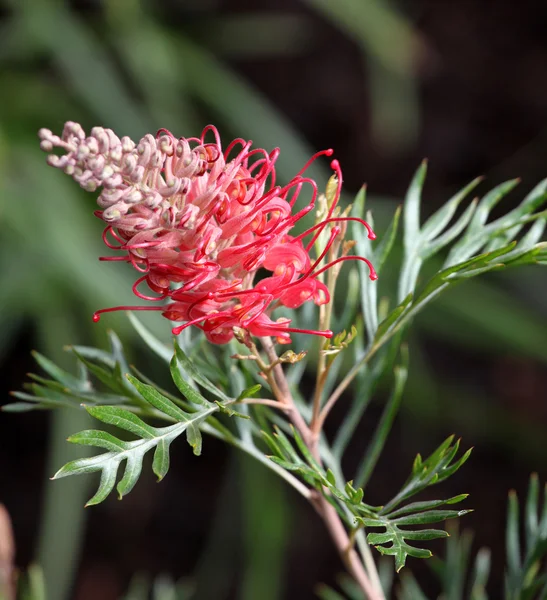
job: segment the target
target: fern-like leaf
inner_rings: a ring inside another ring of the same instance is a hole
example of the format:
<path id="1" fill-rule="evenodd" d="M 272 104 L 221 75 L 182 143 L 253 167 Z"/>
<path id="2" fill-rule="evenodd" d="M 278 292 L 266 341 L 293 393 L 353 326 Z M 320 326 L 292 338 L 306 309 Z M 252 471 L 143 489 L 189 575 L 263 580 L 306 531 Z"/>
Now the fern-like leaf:
<path id="1" fill-rule="evenodd" d="M 89 430 L 83 431 L 68 438 L 72 443 L 103 448 L 108 451 L 97 456 L 75 460 L 66 464 L 54 475 L 53 479 L 100 471 L 101 475 L 99 487 L 96 493 L 85 506 L 97 504 L 105 500 L 115 486 L 119 467 L 122 462 L 126 461 L 124 474 L 116 487 L 120 499 L 132 490 L 139 478 L 145 453 L 155 448 L 152 468 L 159 481 L 165 476 L 169 468 L 169 447 L 174 440 L 184 433 L 195 454 L 200 455 L 202 442 L 199 424 L 220 408 L 216 404 L 193 413 L 187 413 L 151 386 L 143 383 L 133 377 L 127 376 L 131 383 L 145 401 L 175 422 L 172 426 L 160 427 L 153 427 L 129 410 L 113 406 L 89 406 L 85 408 L 90 415 L 106 424 L 128 431 L 140 439 L 130 441 L 124 441 L 106 432 L 98 430 Z"/>

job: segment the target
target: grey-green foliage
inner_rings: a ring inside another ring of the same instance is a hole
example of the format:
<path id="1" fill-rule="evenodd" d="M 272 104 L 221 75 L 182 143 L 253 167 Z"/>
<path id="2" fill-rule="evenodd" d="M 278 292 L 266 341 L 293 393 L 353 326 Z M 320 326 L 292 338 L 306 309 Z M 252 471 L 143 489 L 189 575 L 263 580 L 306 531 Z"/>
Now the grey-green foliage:
<path id="1" fill-rule="evenodd" d="M 46 587 L 44 579 L 44 574 L 40 566 L 36 564 L 31 564 L 24 573 L 19 576 L 17 583 L 17 596 L 18 600 L 47 600 L 46 591 Z"/>
<path id="2" fill-rule="evenodd" d="M 354 355 L 354 364 L 340 389 L 335 389 L 334 394 L 340 394 L 355 377 L 359 384 L 353 403 L 335 438 L 332 455 L 328 452 L 325 460 L 334 471 L 341 472 L 340 462 L 375 389 L 393 371 L 393 391 L 385 407 L 383 415 L 354 476 L 356 487 L 365 486 L 383 449 L 401 399 L 406 379 L 406 364 L 405 353 L 399 358 L 402 341 L 414 317 L 428 304 L 442 293 L 457 284 L 490 271 L 523 264 L 547 264 L 547 244 L 540 242 L 546 223 L 546 213 L 539 211 L 547 200 L 547 180 L 537 185 L 516 208 L 488 223 L 490 210 L 516 186 L 514 180 L 498 186 L 478 201 L 473 201 L 456 217 L 456 211 L 468 194 L 478 186 L 480 179 L 475 180 L 465 187 L 421 225 L 420 220 L 421 197 L 426 175 L 426 164 L 422 163 L 408 189 L 401 217 L 398 211 L 378 242 L 371 244 L 355 225 L 353 234 L 357 242 L 357 253 L 371 259 L 380 273 L 378 284 L 382 284 L 382 275 L 398 234 L 398 225 L 402 221 L 403 257 L 398 277 L 398 301 L 394 307 L 389 298 L 378 300 L 378 285 L 369 281 L 360 264 L 361 288 L 361 304 L 367 340 Z M 375 545 L 381 553 L 394 555 L 397 571 L 404 565 L 406 556 L 427 557 L 431 553 L 421 548 L 415 549 L 406 540 L 422 540 L 446 535 L 442 530 L 406 533 L 399 526 L 426 523 L 428 518 L 451 518 L 458 515 L 458 511 L 439 510 L 436 515 L 409 516 L 394 509 L 399 498 L 397 494 L 374 518 L 363 517 L 360 522 L 368 528 L 384 526 L 382 533 L 368 533 L 367 541 Z M 443 268 L 424 281 L 419 281 L 423 265 L 442 251 L 447 253 Z M 364 189 L 356 198 L 357 215 L 364 215 Z M 518 239 L 524 227 L 529 224 L 529 229 Z M 454 451 L 444 448 L 448 456 Z"/>
<path id="3" fill-rule="evenodd" d="M 509 492 L 505 550 L 506 560 L 503 600 L 545 600 L 547 596 L 547 576 L 545 560 L 547 556 L 547 485 L 543 489 L 543 499 L 541 499 L 539 479 L 536 474 L 532 474 L 523 513 L 520 515 L 518 496 L 514 491 Z M 458 526 L 447 527 L 450 536 L 447 540 L 443 558 L 435 557 L 428 563 L 441 587 L 441 597 L 445 600 L 486 600 L 496 596 L 489 596 L 487 589 L 491 566 L 491 551 L 485 547 L 479 548 L 475 555 L 472 551 L 473 535 L 468 531 L 458 532 Z M 430 600 L 410 571 L 405 571 L 392 593 L 399 600 Z M 324 600 L 356 600 L 360 597 L 359 592 L 350 587 L 342 576 L 339 583 L 345 595 L 325 586 L 321 587 L 319 595 Z M 520 546 L 524 539 L 524 549 Z"/>
<path id="4" fill-rule="evenodd" d="M 540 486 L 537 474 L 532 474 L 521 520 L 518 497 L 514 491 L 509 492 L 505 549 L 506 557 L 505 580 L 503 600 L 545 600 L 547 596 L 547 575 L 545 561 L 547 554 L 547 486 L 544 486 L 543 503 L 540 497 Z M 437 558 L 431 562 L 431 567 L 441 584 L 444 598 L 448 600 L 488 600 L 487 586 L 490 570 L 490 551 L 486 548 L 480 548 L 473 559 L 471 552 L 473 535 L 467 531 L 459 536 L 457 530 L 453 530 L 447 544 L 444 559 Z M 402 586 L 398 598 L 402 600 L 428 599 L 411 574 L 406 574 L 402 579 Z M 521 547 L 521 539 L 524 539 L 524 548 Z"/>
<path id="5" fill-rule="evenodd" d="M 469 458 L 470 449 L 456 460 L 460 441 L 453 443 L 453 437 L 448 438 L 424 461 L 419 454 L 413 464 L 411 475 L 393 499 L 384 506 L 372 506 L 363 502 L 364 492 L 362 488 L 354 486 L 354 481 L 339 482 L 332 470 L 321 467 L 313 457 L 297 432 L 291 430 L 296 448 L 281 430 L 277 429 L 274 433 L 263 433 L 265 439 L 273 453 L 270 459 L 284 468 L 297 473 L 309 484 L 321 492 L 340 510 L 337 500 L 348 509 L 348 513 L 340 512 L 355 533 L 362 527 L 372 529 L 381 528 L 382 532 L 369 532 L 367 538 L 368 543 L 375 546 L 381 554 L 394 556 L 397 572 L 405 565 L 407 555 L 419 558 L 428 558 L 432 556 L 430 551 L 421 547 L 421 542 L 449 536 L 444 530 L 424 528 L 420 526 L 441 522 L 465 515 L 470 511 L 439 508 L 456 504 L 466 499 L 467 493 L 443 500 L 432 500 L 407 503 L 409 499 L 431 486 L 443 481 L 456 472 Z"/>
<path id="6" fill-rule="evenodd" d="M 540 487 L 538 477 L 534 474 L 531 478 L 524 513 L 524 523 L 520 525 L 519 512 L 519 502 L 515 491 L 509 492 L 508 515 L 506 533 L 507 566 L 505 580 L 505 600 L 531 600 L 535 598 L 542 600 L 547 599 L 547 572 L 544 560 L 547 555 L 547 485 L 544 486 L 543 503 L 540 499 Z M 521 548 L 521 533 L 524 529 L 524 548 Z"/>
<path id="7" fill-rule="evenodd" d="M 120 600 L 189 600 L 194 597 L 195 587 L 192 580 L 175 582 L 167 575 L 158 575 L 151 583 L 149 578 L 143 575 L 137 574 L 132 578 L 127 591 Z M 17 599 L 22 600 L 47 600 L 46 588 L 43 572 L 39 565 L 31 564 L 26 571 L 19 575 L 17 586 Z M 1 595 L 0 600 L 9 600 Z"/>
<path id="8" fill-rule="evenodd" d="M 340 460 L 363 414 L 374 391 L 397 362 L 398 350 L 407 328 L 413 319 L 425 306 L 455 285 L 490 271 L 501 270 L 509 266 L 547 263 L 547 244 L 540 242 L 547 222 L 546 212 L 540 210 L 547 200 L 547 180 L 538 184 L 515 209 L 488 223 L 490 212 L 518 183 L 513 180 L 497 186 L 478 201 L 473 201 L 455 219 L 456 211 L 468 194 L 481 182 L 477 178 L 457 193 L 421 226 L 420 222 L 421 202 L 426 173 L 425 161 L 416 173 L 407 192 L 402 212 L 396 211 L 390 223 L 376 242 L 372 243 L 363 235 L 359 224 L 353 227 L 352 233 L 356 243 L 357 254 L 368 257 L 374 264 L 379 275 L 379 282 L 370 282 L 363 264 L 358 265 L 360 280 L 360 306 L 364 323 L 365 344 L 353 343 L 353 365 L 349 370 L 349 379 L 356 377 L 360 394 L 355 399 L 335 438 L 333 449 L 335 456 Z M 395 273 L 398 280 L 398 292 L 379 297 L 387 262 L 390 267 L 387 279 L 393 278 Z M 403 258 L 400 268 L 394 267 L 391 254 L 398 236 L 403 238 Z M 442 268 L 424 281 L 419 280 L 423 265 L 434 259 Z M 361 189 L 354 204 L 355 215 L 365 217 L 365 192 Z M 370 475 L 362 461 L 356 477 L 363 484 Z M 438 255 L 443 252 L 447 253 L 444 266 Z M 529 229 L 518 239 L 522 231 L 529 223 Z M 347 303 L 356 302 L 350 294 Z M 372 223 L 372 215 L 368 212 L 367 219 Z M 396 387 L 401 388 L 401 381 L 397 380 Z M 402 233 L 398 232 L 402 221 Z"/>
<path id="9" fill-rule="evenodd" d="M 71 438 L 73 442 L 101 447 L 108 451 L 96 457 L 73 461 L 61 469 L 55 477 L 100 470 L 102 474 L 99 490 L 91 503 L 102 501 L 114 487 L 120 462 L 126 461 L 125 473 L 118 485 L 119 495 L 127 493 L 138 480 L 144 454 L 154 448 L 153 469 L 160 478 L 168 471 L 168 445 L 183 432 L 196 452 L 201 448 L 201 431 L 225 440 L 271 468 L 307 498 L 311 487 L 321 492 L 333 503 L 352 531 L 357 544 L 364 543 L 363 530 L 369 530 L 365 540 L 383 554 L 394 555 L 397 571 L 405 564 L 407 556 L 427 557 L 431 554 L 420 542 L 447 535 L 443 529 L 424 529 L 420 526 L 460 516 L 467 512 L 444 507 L 465 499 L 463 494 L 450 499 L 407 503 L 408 499 L 454 473 L 468 457 L 468 452 L 457 460 L 458 443 L 449 438 L 427 460 L 416 459 L 411 476 L 394 498 L 386 501 L 383 507 L 372 507 L 363 501 L 366 486 L 388 439 L 389 432 L 401 402 L 409 364 L 402 343 L 414 316 L 446 289 L 486 272 L 520 264 L 546 264 L 547 256 L 546 244 L 539 242 L 545 226 L 545 214 L 537 211 L 547 199 L 545 182 L 540 183 L 514 210 L 487 224 L 490 209 L 515 185 L 510 181 L 487 194 L 478 202 L 471 203 L 451 225 L 460 203 L 480 181 L 474 180 L 420 226 L 420 204 L 426 164 L 420 167 L 409 188 L 402 213 L 398 211 L 376 245 L 371 245 L 358 230 L 354 230 L 358 252 L 372 259 L 381 275 L 387 267 L 402 223 L 404 252 L 399 274 L 399 304 L 378 297 L 378 288 L 361 273 L 361 293 L 351 293 L 344 308 L 344 321 L 362 309 L 364 319 L 357 329 L 362 335 L 337 354 L 353 359 L 354 364 L 337 388 L 335 377 L 327 382 L 328 391 L 338 398 L 354 380 L 359 382 L 358 392 L 331 447 L 324 437 L 319 446 L 324 467 L 315 460 L 299 436 L 288 427 L 285 420 L 263 405 L 237 414 L 231 405 L 257 392 L 262 381 L 256 367 L 230 358 L 234 343 L 220 357 L 207 345 L 194 344 L 191 357 L 176 343 L 174 355 L 132 316 L 137 331 L 158 356 L 170 364 L 172 378 L 183 398 L 161 390 L 137 371 L 138 378 L 125 376 L 129 370 L 118 339 L 111 334 L 112 352 L 76 347 L 73 351 L 79 363 L 79 376 L 69 375 L 38 354 L 36 358 L 52 379 L 35 376 L 25 391 L 13 394 L 20 400 L 7 410 L 67 406 L 83 400 L 89 413 L 103 422 L 125 430 L 139 438 L 128 442 L 101 430 L 82 432 Z M 354 477 L 344 477 L 341 460 L 374 391 L 390 377 L 393 381 L 393 390 Z M 425 281 L 419 281 L 422 266 L 443 249 L 448 255 L 444 267 Z M 222 413 L 254 418 L 239 420 L 236 428 L 223 424 Z M 305 418 L 310 409 L 293 384 L 296 401 Z M 260 440 L 266 440 L 275 455 L 269 460 L 264 454 Z M 355 201 L 359 215 L 364 212 L 364 191 Z M 171 424 L 160 428 L 149 424 L 150 418 L 167 421 Z M 529 222 L 531 227 L 520 239 L 515 239 Z M 91 381 L 98 380 L 107 390 L 98 390 Z M 300 317 L 298 312 L 293 319 L 297 327 Z"/>
<path id="10" fill-rule="evenodd" d="M 231 415 L 238 414 L 226 406 L 233 401 L 199 372 L 177 344 L 171 362 L 172 377 L 183 397 L 179 398 L 170 394 L 160 392 L 157 387 L 144 382 L 131 374 L 116 334 L 110 333 L 112 349 L 110 353 L 96 349 L 79 347 L 71 349 L 78 360 L 79 376 L 74 376 L 58 367 L 38 353 L 34 353 L 36 360 L 52 379 L 31 375 L 33 383 L 27 384 L 27 391 L 12 394 L 21 401 L 3 407 L 7 412 L 73 406 L 80 401 L 87 412 L 101 422 L 132 434 L 139 439 L 129 441 L 121 439 L 104 430 L 85 430 L 68 437 L 70 443 L 105 449 L 105 453 L 72 461 L 66 464 L 54 475 L 53 479 L 100 471 L 101 477 L 98 491 L 86 505 L 101 503 L 115 487 L 119 465 L 125 460 L 125 471 L 116 488 L 120 498 L 130 492 L 140 477 L 144 455 L 154 449 L 152 469 L 160 481 L 169 471 L 169 445 L 183 433 L 196 455 L 201 454 L 202 440 L 200 424 L 216 412 L 224 412 Z M 210 392 L 214 392 L 219 399 L 215 402 L 209 401 L 190 383 L 192 375 Z M 171 422 L 169 426 L 155 427 L 143 420 L 140 416 Z M 104 393 L 94 388 L 92 376 L 110 391 Z"/>
<path id="11" fill-rule="evenodd" d="M 148 577 L 141 575 L 135 575 L 132 580 L 127 591 L 120 600 L 189 600 L 194 597 L 195 587 L 191 580 L 187 581 L 174 582 L 169 576 L 163 575 L 158 575 L 151 583 Z"/>
<path id="12" fill-rule="evenodd" d="M 106 449 L 106 453 L 69 462 L 56 473 L 54 478 L 101 471 L 101 479 L 98 491 L 87 505 L 101 503 L 115 487 L 118 468 L 126 460 L 124 475 L 116 487 L 119 498 L 130 492 L 139 478 L 144 454 L 154 449 L 152 468 L 159 480 L 165 476 L 169 468 L 169 446 L 178 437 L 184 433 L 195 454 L 201 453 L 202 432 L 217 437 L 249 454 L 274 471 L 306 496 L 307 490 L 300 482 L 267 459 L 255 440 L 261 439 L 260 430 L 252 423 L 248 422 L 249 416 L 233 408 L 234 404 L 257 393 L 261 386 L 253 382 L 249 375 L 233 367 L 231 375 L 239 382 L 232 396 L 227 391 L 232 383 L 222 372 L 214 357 L 207 364 L 196 356 L 192 358 L 184 352 L 180 344 L 176 342 L 172 353 L 165 353 L 161 342 L 133 317 L 132 321 L 143 340 L 150 344 L 170 367 L 171 377 L 180 394 L 176 395 L 156 385 L 134 367 L 129 367 L 120 341 L 113 332 L 109 332 L 111 351 L 79 346 L 68 348 L 77 361 L 78 375 L 73 375 L 62 369 L 38 353 L 34 353 L 35 359 L 50 378 L 30 373 L 31 383 L 25 384 L 25 392 L 11 392 L 17 401 L 2 407 L 4 412 L 21 412 L 57 408 L 85 409 L 92 416 L 105 424 L 131 433 L 139 439 L 127 441 L 102 430 L 86 430 L 71 436 L 69 442 Z M 236 416 L 248 424 L 238 426 L 237 431 L 222 423 L 221 415 Z M 168 426 L 158 427 L 148 424 L 152 421 L 168 421 Z M 216 377 L 217 385 L 206 375 L 207 371 Z M 130 374 L 131 369 L 138 377 Z"/>
<path id="13" fill-rule="evenodd" d="M 96 456 L 75 460 L 66 464 L 54 475 L 53 479 L 99 471 L 101 475 L 99 489 L 87 505 L 99 504 L 106 498 L 115 486 L 119 465 L 126 460 L 124 475 L 116 487 L 120 499 L 131 491 L 140 477 L 144 456 L 150 449 L 155 449 L 152 468 L 160 481 L 169 471 L 169 449 L 172 442 L 184 432 L 196 456 L 201 453 L 202 440 L 198 424 L 219 409 L 217 405 L 191 413 L 185 412 L 151 386 L 147 385 L 128 374 L 128 378 L 142 397 L 155 409 L 175 421 L 174 425 L 163 427 L 153 427 L 129 410 L 115 406 L 101 406 L 85 407 L 89 414 L 104 423 L 132 433 L 139 439 L 131 441 L 124 441 L 103 430 L 86 430 L 69 437 L 68 441 L 76 444 L 92 446 L 104 449 L 108 451 Z"/>
<path id="14" fill-rule="evenodd" d="M 426 174 L 425 161 L 415 175 L 406 195 L 403 210 L 403 229 L 404 255 L 399 277 L 397 306 L 385 317 L 378 327 L 369 327 L 369 335 L 375 344 L 408 322 L 419 310 L 451 285 L 490 271 L 523 264 L 547 264 L 547 244 L 540 242 L 547 223 L 547 211 L 537 211 L 547 202 L 547 180 L 542 181 L 526 196 L 518 206 L 502 216 L 488 223 L 490 212 L 515 186 L 517 181 L 513 180 L 500 185 L 484 195 L 480 200 L 471 202 L 454 223 L 450 224 L 458 207 L 468 194 L 481 182 L 478 178 L 466 186 L 429 218 L 424 225 L 420 225 L 421 198 Z M 420 284 L 419 277 L 423 264 L 448 246 L 449 250 L 443 268 L 427 282 Z M 369 312 L 377 310 L 376 293 L 367 282 L 364 287 L 367 292 L 363 299 L 363 309 Z M 379 247 L 385 239 L 389 240 L 388 249 L 392 246 L 393 224 L 381 239 Z M 518 236 L 523 228 L 534 221 L 527 233 L 518 240 Z M 372 324 L 378 320 L 376 314 L 366 320 Z M 397 226 L 397 215 L 393 222 Z M 367 248 L 361 240 L 362 248 Z M 383 256 L 380 265 L 386 260 Z"/>
<path id="15" fill-rule="evenodd" d="M 489 271 L 522 264 L 545 264 L 547 260 L 547 244 L 539 242 L 546 224 L 545 212 L 536 212 L 547 200 L 545 181 L 535 187 L 516 208 L 490 223 L 486 223 L 491 209 L 514 187 L 515 182 L 508 182 L 487 193 L 480 201 L 471 203 L 450 226 L 456 210 L 467 194 L 477 186 L 479 179 L 466 186 L 429 218 L 424 225 L 420 225 L 420 211 L 422 191 L 425 180 L 426 168 L 425 162 L 418 170 L 408 190 L 401 219 L 398 211 L 378 241 L 372 244 L 361 232 L 358 225 L 354 226 L 353 235 L 357 241 L 357 253 L 369 257 L 376 266 L 380 276 L 378 282 L 370 283 L 363 268 L 361 272 L 361 309 L 363 313 L 367 343 L 362 345 L 354 344 L 354 364 L 348 375 L 357 379 L 359 391 L 345 421 L 340 428 L 334 442 L 334 452 L 337 458 L 341 458 L 372 394 L 378 384 L 397 364 L 400 345 L 407 328 L 414 318 L 427 304 L 454 285 Z M 398 277 L 400 302 L 389 310 L 390 297 L 378 300 L 378 285 L 382 286 L 382 275 L 397 237 L 400 220 L 403 225 L 404 254 Z M 406 371 L 404 362 L 397 367 L 393 394 L 379 429 L 373 439 L 376 444 L 385 438 L 389 429 L 391 405 L 402 392 Z M 422 266 L 437 253 L 448 246 L 448 256 L 442 269 L 424 282 L 419 279 Z M 375 450 L 369 447 L 356 477 L 360 485 L 364 484 L 370 475 L 370 467 L 366 461 L 377 454 L 382 444 Z M 356 214 L 364 216 L 364 189 L 358 194 L 355 204 Z M 528 222 L 532 226 L 519 241 L 516 237 Z"/>

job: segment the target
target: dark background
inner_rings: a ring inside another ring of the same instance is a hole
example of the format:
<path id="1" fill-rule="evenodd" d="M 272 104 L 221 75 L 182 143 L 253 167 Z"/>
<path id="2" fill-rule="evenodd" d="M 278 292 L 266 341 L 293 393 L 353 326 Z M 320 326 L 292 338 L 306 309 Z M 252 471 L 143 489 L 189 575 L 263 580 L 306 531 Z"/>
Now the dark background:
<path id="1" fill-rule="evenodd" d="M 86 129 L 98 123 L 135 138 L 164 126 L 183 136 L 196 136 L 209 121 L 217 124 L 225 141 L 241 135 L 267 148 L 281 146 L 280 175 L 286 181 L 318 148 L 333 147 L 343 167 L 347 193 L 354 193 L 366 180 L 377 221 L 392 213 L 422 157 L 430 159 L 424 211 L 430 213 L 477 174 L 488 177 L 481 190 L 518 175 L 524 181 L 501 208 L 507 210 L 547 173 L 545 161 L 547 114 L 547 5 L 537 0 L 497 1 L 410 0 L 397 2 L 346 0 L 221 1 L 140 3 L 135 0 L 64 2 L 16 0 L 0 3 L 0 356 L 2 402 L 10 389 L 19 389 L 27 371 L 35 369 L 29 352 L 34 347 L 67 366 L 71 362 L 62 350 L 64 343 L 104 344 L 106 327 L 112 326 L 129 347 L 133 334 L 122 317 L 93 326 L 90 316 L 96 308 L 121 303 L 117 292 L 131 275 L 95 261 L 100 252 L 100 223 L 92 217 L 93 200 L 46 165 L 35 135 L 40 126 L 59 132 L 65 120 L 79 120 Z M 72 456 L 64 437 L 85 427 L 84 415 L 71 413 L 0 416 L 0 499 L 12 514 L 21 568 L 35 558 L 44 566 L 51 600 L 119 599 L 134 572 L 185 577 L 196 589 L 195 598 L 310 599 L 317 581 L 332 583 L 341 566 L 318 519 L 294 492 L 214 440 L 207 440 L 203 457 L 194 458 L 181 443 L 173 447 L 171 473 L 160 486 L 147 471 L 134 491 L 121 504 L 113 498 L 85 512 L 80 508 L 90 493 L 91 477 L 49 482 L 46 477 Z M 466 491 L 476 511 L 462 522 L 476 531 L 475 545 L 493 548 L 492 598 L 501 597 L 506 493 L 512 486 L 523 496 L 530 471 L 546 480 L 547 373 L 546 274 L 537 267 L 469 282 L 428 309 L 417 321 L 411 341 L 411 375 L 402 409 L 370 488 L 370 503 L 383 503 L 405 478 L 416 452 L 428 453 L 450 432 L 463 436 L 463 445 L 476 447 L 471 461 L 442 489 L 445 496 Z M 131 353 L 136 364 L 161 379 L 165 371 L 137 343 Z M 436 590 L 425 563 L 414 560 L 409 565 L 434 596 Z M 362 450 L 373 422 L 366 422 L 356 440 L 355 452 Z M 368 417 L 381 414 L 380 400 Z"/>

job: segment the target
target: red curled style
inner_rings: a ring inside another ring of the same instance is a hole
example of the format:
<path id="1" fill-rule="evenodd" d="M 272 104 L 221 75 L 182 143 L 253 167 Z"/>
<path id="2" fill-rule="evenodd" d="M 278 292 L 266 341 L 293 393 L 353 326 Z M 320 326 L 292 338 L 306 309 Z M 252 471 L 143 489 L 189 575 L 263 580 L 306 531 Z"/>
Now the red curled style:
<path id="1" fill-rule="evenodd" d="M 237 137 L 223 150 L 218 130 L 209 124 L 197 138 L 177 138 L 166 129 L 160 129 L 155 136 L 147 134 L 136 144 L 128 138 L 118 138 L 113 131 L 96 127 L 87 136 L 79 124 L 67 122 L 60 138 L 44 128 L 40 133 L 42 149 L 49 152 L 58 147 L 66 154 L 49 156 L 48 163 L 69 173 L 87 191 L 99 190 L 97 214 L 106 224 L 102 239 L 109 249 L 123 254 L 105 257 L 100 260 L 128 262 L 141 274 L 133 286 L 133 293 L 140 299 L 153 305 L 112 307 L 97 311 L 93 319 L 98 322 L 101 314 L 117 310 L 160 311 L 167 319 L 183 323 L 173 328 L 175 336 L 189 326 L 198 326 L 212 343 L 226 343 L 234 336 L 234 328 L 243 328 L 252 336 L 272 336 L 280 343 L 290 343 L 290 333 L 305 333 L 330 338 L 333 332 L 291 328 L 289 318 L 271 319 L 273 307 L 280 305 L 293 309 L 308 301 L 320 305 L 330 301 L 329 290 L 318 277 L 328 269 L 345 260 L 359 260 L 368 264 L 371 280 L 378 278 L 367 258 L 356 256 L 340 256 L 321 266 L 346 222 L 361 223 L 371 240 L 376 237 L 366 221 L 355 217 L 339 217 L 335 211 L 341 193 L 342 173 L 337 159 L 330 162 L 336 177 L 331 179 L 327 213 L 321 221 L 297 236 L 292 230 L 302 218 L 314 210 L 318 196 L 317 183 L 305 174 L 310 165 L 320 157 L 333 155 L 332 149 L 316 152 L 285 186 L 276 185 L 276 163 L 280 150 L 251 149 L 252 142 Z M 310 258 L 310 251 L 327 227 L 329 231 L 328 239 L 316 258 Z M 311 187 L 311 199 L 297 209 L 303 187 Z M 259 268 L 272 273 L 255 284 L 254 279 Z M 140 291 L 145 283 L 155 296 Z"/>

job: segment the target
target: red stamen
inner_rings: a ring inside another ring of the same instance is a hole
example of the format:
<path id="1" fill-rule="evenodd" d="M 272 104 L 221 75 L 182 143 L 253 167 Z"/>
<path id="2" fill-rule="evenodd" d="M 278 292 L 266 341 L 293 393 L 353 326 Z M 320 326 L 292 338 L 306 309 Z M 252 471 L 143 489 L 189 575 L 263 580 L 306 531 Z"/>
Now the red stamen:
<path id="1" fill-rule="evenodd" d="M 331 168 L 334 170 L 337 177 L 337 188 L 335 194 L 335 198 L 331 204 L 328 211 L 326 219 L 323 222 L 323 227 L 318 229 L 316 233 L 308 244 L 305 250 L 308 250 L 312 247 L 316 240 L 319 236 L 326 225 L 326 223 L 331 217 L 340 197 L 341 190 L 342 184 L 342 174 L 339 163 L 336 159 L 331 162 Z"/>
<path id="2" fill-rule="evenodd" d="M 212 131 L 215 138 L 216 144 L 219 149 L 221 147 L 221 143 L 220 136 L 218 130 L 214 125 L 210 124 L 203 129 L 201 138 L 201 142 L 204 143 L 204 141 L 206 134 L 210 131 Z"/>
<path id="3" fill-rule="evenodd" d="M 309 270 L 310 274 L 320 263 L 327 253 L 334 242 L 335 238 L 337 237 L 341 230 L 341 228 L 336 226 L 331 231 L 330 237 L 325 247 L 319 256 L 310 268 Z"/>
<path id="4" fill-rule="evenodd" d="M 112 226 L 108 225 L 103 231 L 102 236 L 103 241 L 107 247 L 114 250 L 118 250 L 123 249 L 123 246 L 126 242 L 126 240 L 121 239 L 115 232 Z M 109 232 L 114 238 L 114 239 L 122 245 L 120 246 L 115 246 L 110 243 L 108 239 Z"/>
<path id="5" fill-rule="evenodd" d="M 323 228 L 327 223 L 348 222 L 353 221 L 361 224 L 367 229 L 368 235 L 369 240 L 375 240 L 376 236 L 370 225 L 365 221 L 357 217 L 332 217 L 325 220 L 315 225 L 296 237 L 295 239 L 301 239 L 305 237 L 311 233 L 319 228 Z"/>
<path id="6" fill-rule="evenodd" d="M 131 262 L 131 258 L 128 256 L 123 256 L 119 257 L 109 256 L 108 257 L 104 256 L 105 257 L 99 257 L 99 261 L 108 262 L 113 262 L 117 261 L 122 262 Z"/>
<path id="7" fill-rule="evenodd" d="M 165 310 L 165 306 L 161 307 L 157 306 L 119 306 L 117 307 L 113 307 L 101 309 L 95 312 L 92 318 L 94 322 L 99 322 L 102 314 L 104 313 L 115 312 L 122 310 L 133 311 L 161 311 Z"/>
<path id="8" fill-rule="evenodd" d="M 156 134 L 156 140 L 163 136 L 171 137 L 171 138 L 175 139 L 173 135 L 170 131 L 165 128 L 159 128 Z"/>
<path id="9" fill-rule="evenodd" d="M 357 256 L 344 256 L 338 258 L 330 263 L 326 265 L 318 271 L 312 274 L 316 277 L 328 269 L 332 267 L 336 264 L 348 260 L 359 260 L 365 262 L 369 268 L 369 277 L 372 282 L 378 279 L 378 276 L 373 266 L 369 260 L 363 257 Z"/>
<path id="10" fill-rule="evenodd" d="M 198 324 L 203 321 L 203 322 L 219 316 L 223 313 L 216 313 L 211 315 L 207 315 L 188 321 L 182 325 L 176 327 L 172 329 L 172 335 L 179 335 L 183 330 L 192 325 Z"/>
<path id="11" fill-rule="evenodd" d="M 154 297 L 145 295 L 138 291 L 138 285 L 143 281 L 147 280 L 148 276 L 149 275 L 145 275 L 137 280 L 133 285 L 132 288 L 133 293 L 139 298 L 144 300 L 151 301 L 159 301 L 163 300 L 168 296 L 168 292 L 166 292 L 162 295 L 158 297 Z"/>
<path id="12" fill-rule="evenodd" d="M 330 156 L 334 153 L 332 149 L 327 149 L 318 152 L 311 157 L 305 164 L 303 168 L 298 172 L 296 176 L 300 175 L 307 170 L 312 163 L 320 157 L 323 156 Z"/>

